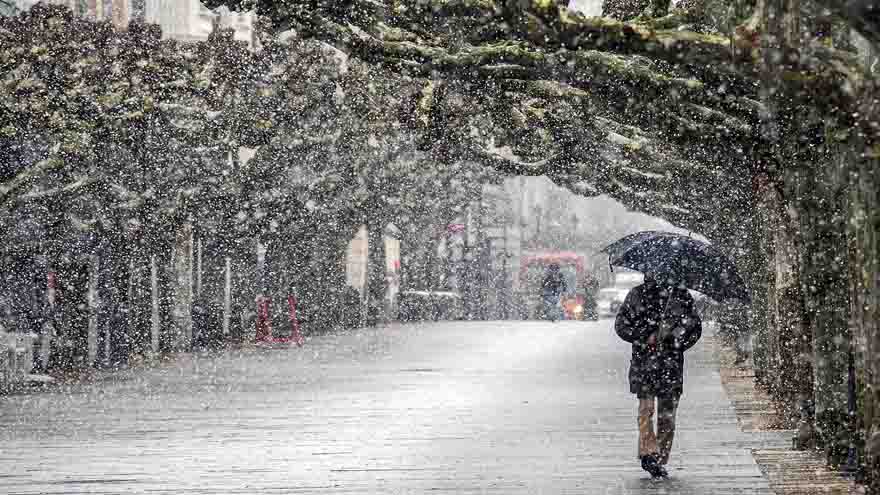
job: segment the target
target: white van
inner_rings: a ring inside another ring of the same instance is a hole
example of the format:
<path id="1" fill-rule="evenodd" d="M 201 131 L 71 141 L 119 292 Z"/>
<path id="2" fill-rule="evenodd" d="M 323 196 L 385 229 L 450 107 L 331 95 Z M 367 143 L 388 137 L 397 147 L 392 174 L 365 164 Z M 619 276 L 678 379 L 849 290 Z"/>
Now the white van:
<path id="1" fill-rule="evenodd" d="M 597 296 L 597 312 L 600 317 L 614 317 L 617 313 L 626 296 L 630 289 L 617 287 L 606 287 L 598 291 Z"/>

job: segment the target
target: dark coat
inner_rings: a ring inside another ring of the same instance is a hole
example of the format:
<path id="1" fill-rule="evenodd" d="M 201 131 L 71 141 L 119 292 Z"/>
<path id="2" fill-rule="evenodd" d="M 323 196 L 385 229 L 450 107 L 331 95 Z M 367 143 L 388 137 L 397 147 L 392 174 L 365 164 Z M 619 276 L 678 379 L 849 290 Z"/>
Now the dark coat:
<path id="1" fill-rule="evenodd" d="M 557 270 L 548 270 L 546 273 L 542 282 L 542 292 L 545 294 L 562 294 L 566 289 L 566 283 L 563 274 Z"/>
<path id="2" fill-rule="evenodd" d="M 631 392 L 641 397 L 653 396 L 674 397 L 681 395 L 683 387 L 684 351 L 695 345 L 701 336 L 702 326 L 691 295 L 684 289 L 666 289 L 653 284 L 643 284 L 632 289 L 627 296 L 616 318 L 615 329 L 620 338 L 632 344 L 632 357 L 629 375 Z M 657 334 L 656 345 L 650 347 L 647 342 L 651 334 Z"/>

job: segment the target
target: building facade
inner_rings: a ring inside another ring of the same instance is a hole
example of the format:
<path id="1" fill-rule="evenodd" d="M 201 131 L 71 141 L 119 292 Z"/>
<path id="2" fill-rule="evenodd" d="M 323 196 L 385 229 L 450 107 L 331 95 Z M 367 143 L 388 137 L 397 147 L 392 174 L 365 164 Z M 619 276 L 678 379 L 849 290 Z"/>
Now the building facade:
<path id="1" fill-rule="evenodd" d="M 118 28 L 122 29 L 127 25 L 131 17 L 130 0 L 15 0 L 17 5 L 18 9 L 23 11 L 40 2 L 64 5 L 71 9 L 75 14 L 85 16 L 99 20 L 109 20 Z"/>
<path id="2" fill-rule="evenodd" d="M 368 243 L 366 226 L 362 226 L 348 245 L 346 256 L 346 283 L 360 292 L 362 297 L 366 289 L 368 261 Z M 386 276 L 388 283 L 388 292 L 386 296 L 390 301 L 394 300 L 399 288 L 400 248 L 400 241 L 386 232 L 385 239 L 386 269 Z"/>
<path id="3" fill-rule="evenodd" d="M 17 0 L 0 0 L 0 16 L 10 16 L 15 15 L 19 12 L 19 8 Z"/>
<path id="4" fill-rule="evenodd" d="M 569 4 L 569 8 L 575 11 L 580 12 L 588 16 L 601 16 L 602 10 L 602 0 L 571 0 Z"/>
<path id="5" fill-rule="evenodd" d="M 143 12 L 146 21 L 160 25 L 166 37 L 184 41 L 205 41 L 212 31 L 215 21 L 223 28 L 231 28 L 234 32 L 237 40 L 252 44 L 254 17 L 251 13 L 243 13 L 231 12 L 226 9 L 220 9 L 216 11 L 209 10 L 197 0 L 139 0 L 144 3 Z"/>
<path id="6" fill-rule="evenodd" d="M 253 40 L 254 14 L 231 12 L 227 9 L 210 10 L 203 6 L 199 0 L 43 0 L 41 1 L 68 6 L 75 14 L 98 20 L 109 20 L 119 29 L 125 29 L 130 21 L 138 19 L 161 26 L 164 37 L 184 41 L 203 41 L 208 38 L 216 22 L 220 27 L 232 29 L 237 40 L 252 44 Z M 26 10 L 42 0 L 2 0 L 4 8 L 9 3 L 8 10 Z"/>

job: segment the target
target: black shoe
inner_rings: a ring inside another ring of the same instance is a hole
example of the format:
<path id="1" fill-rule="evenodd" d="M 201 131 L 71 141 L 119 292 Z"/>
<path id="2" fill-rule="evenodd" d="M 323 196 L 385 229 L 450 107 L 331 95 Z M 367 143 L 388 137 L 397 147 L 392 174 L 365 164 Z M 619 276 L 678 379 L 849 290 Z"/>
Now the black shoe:
<path id="1" fill-rule="evenodd" d="M 642 469 L 648 472 L 654 479 L 667 478 L 668 474 L 664 467 L 660 464 L 656 454 L 644 456 L 641 459 L 641 463 Z"/>
<path id="2" fill-rule="evenodd" d="M 667 479 L 668 477 L 668 473 L 664 466 L 658 464 L 657 469 L 658 472 L 657 475 L 653 475 L 655 478 L 660 479 Z"/>

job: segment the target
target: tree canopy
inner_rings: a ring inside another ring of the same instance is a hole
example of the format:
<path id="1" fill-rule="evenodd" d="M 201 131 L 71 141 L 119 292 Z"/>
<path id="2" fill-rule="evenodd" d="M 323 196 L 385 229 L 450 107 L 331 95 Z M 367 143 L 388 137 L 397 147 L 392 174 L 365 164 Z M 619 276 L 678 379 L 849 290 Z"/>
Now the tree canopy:
<path id="1" fill-rule="evenodd" d="M 322 40 L 360 59 L 424 81 L 422 90 L 414 96 L 413 121 L 428 149 L 440 158 L 473 160 L 512 174 L 545 175 L 580 194 L 608 194 L 632 207 L 716 237 L 729 235 L 716 220 L 721 214 L 735 217 L 750 204 L 751 177 L 768 166 L 761 157 L 769 142 L 764 123 L 770 110 L 760 94 L 763 60 L 756 29 L 765 9 L 763 1 L 739 18 L 740 24 L 729 33 L 712 32 L 705 24 L 705 2 L 687 2 L 684 9 L 668 9 L 668 2 L 646 2 L 648 9 L 636 16 L 618 13 L 625 20 L 586 17 L 555 1 L 495 1 L 491 0 L 423 1 L 270 2 L 257 0 L 210 0 L 207 5 L 253 10 L 271 19 L 276 31 L 294 30 L 300 36 Z M 842 127 L 851 123 L 865 77 L 855 54 L 829 46 L 825 39 L 806 40 L 797 60 L 779 67 L 779 77 L 813 109 L 814 118 L 834 116 Z M 829 97 L 813 99 L 818 93 Z"/>

